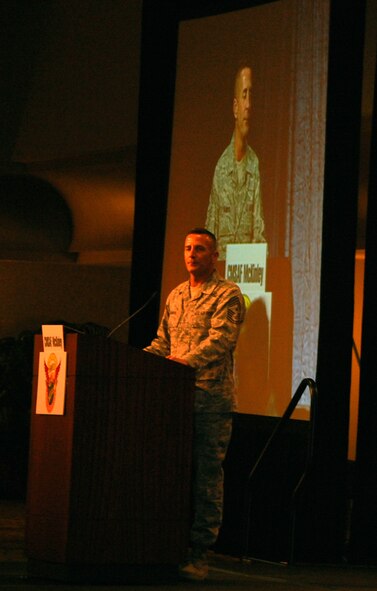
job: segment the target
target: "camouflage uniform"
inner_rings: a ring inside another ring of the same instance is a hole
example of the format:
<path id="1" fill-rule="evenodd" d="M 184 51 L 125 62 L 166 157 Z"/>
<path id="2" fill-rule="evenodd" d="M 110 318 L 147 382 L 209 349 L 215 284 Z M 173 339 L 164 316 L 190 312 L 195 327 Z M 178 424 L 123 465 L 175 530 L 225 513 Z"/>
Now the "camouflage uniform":
<path id="1" fill-rule="evenodd" d="M 215 169 L 209 202 L 205 227 L 217 236 L 219 255 L 219 260 L 225 259 L 227 244 L 265 242 L 264 231 L 264 222 L 260 183 L 259 164 L 257 156 L 250 146 L 247 146 L 247 151 L 241 162 L 237 163 L 235 156 L 234 135 L 230 144 L 225 150 L 218 161 Z"/>
<path id="2" fill-rule="evenodd" d="M 222 465 L 231 435 L 232 412 L 236 405 L 233 374 L 233 355 L 241 324 L 244 318 L 244 303 L 242 295 L 237 285 L 222 278 L 215 271 L 209 280 L 201 286 L 201 291 L 191 298 L 189 282 L 185 282 L 176 287 L 168 296 L 162 320 L 158 329 L 157 336 L 145 350 L 163 356 L 171 355 L 184 360 L 196 370 L 196 378 L 193 449 L 193 461 L 194 477 L 193 481 L 194 521 L 191 532 L 191 543 L 204 549 L 215 543 L 221 522 L 223 498 L 223 476 Z"/>

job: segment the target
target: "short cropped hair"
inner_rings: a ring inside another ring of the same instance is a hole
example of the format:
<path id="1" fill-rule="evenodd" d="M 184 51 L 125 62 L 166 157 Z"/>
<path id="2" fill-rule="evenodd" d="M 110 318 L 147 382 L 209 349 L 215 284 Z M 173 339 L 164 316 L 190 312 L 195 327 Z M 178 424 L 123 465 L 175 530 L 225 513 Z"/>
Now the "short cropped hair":
<path id="1" fill-rule="evenodd" d="M 214 244 L 215 249 L 217 246 L 217 240 L 215 235 L 210 231 L 205 228 L 201 227 L 195 227 L 190 230 L 186 233 L 186 237 L 191 234 L 193 234 L 206 235 L 210 237 Z"/>
<path id="2" fill-rule="evenodd" d="M 250 69 L 251 73 L 252 71 L 252 67 L 246 62 L 240 62 L 235 75 L 234 82 L 233 94 L 234 98 L 237 98 L 238 94 L 238 87 L 241 74 L 244 69 Z"/>

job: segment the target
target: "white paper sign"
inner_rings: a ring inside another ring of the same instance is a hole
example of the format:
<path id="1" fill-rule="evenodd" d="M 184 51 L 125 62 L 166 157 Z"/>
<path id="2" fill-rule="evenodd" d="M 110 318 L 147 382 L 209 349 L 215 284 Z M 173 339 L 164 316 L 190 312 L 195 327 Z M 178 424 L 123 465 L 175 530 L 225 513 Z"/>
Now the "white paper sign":
<path id="1" fill-rule="evenodd" d="M 268 323 L 268 340 L 270 344 L 272 297 L 272 292 L 266 292 L 267 245 L 267 243 L 244 243 L 240 244 L 227 244 L 225 273 L 226 279 L 232 281 L 238 285 L 244 298 L 247 312 L 251 310 L 251 306 L 257 302 L 262 303 L 263 307 L 261 308 L 266 316 Z"/>
<path id="2" fill-rule="evenodd" d="M 226 279 L 238 284 L 243 293 L 247 293 L 253 291 L 265 292 L 266 282 L 266 273 L 267 243 L 257 243 L 255 244 L 228 244 L 226 256 L 226 269 L 225 273 Z"/>
<path id="3" fill-rule="evenodd" d="M 66 365 L 67 355 L 64 349 L 64 334 L 62 325 L 44 325 L 42 328 L 43 352 L 40 353 L 39 360 L 38 383 L 36 410 L 36 414 L 64 415 L 66 381 Z"/>

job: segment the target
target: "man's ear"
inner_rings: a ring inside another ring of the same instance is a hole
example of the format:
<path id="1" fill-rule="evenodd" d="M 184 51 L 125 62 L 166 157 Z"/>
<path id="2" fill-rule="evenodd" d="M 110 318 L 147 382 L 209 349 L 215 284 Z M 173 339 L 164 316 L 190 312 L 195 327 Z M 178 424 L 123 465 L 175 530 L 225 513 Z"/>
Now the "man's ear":
<path id="1" fill-rule="evenodd" d="M 238 113 L 238 102 L 236 98 L 234 98 L 233 101 L 233 111 L 234 117 L 236 120 Z"/>

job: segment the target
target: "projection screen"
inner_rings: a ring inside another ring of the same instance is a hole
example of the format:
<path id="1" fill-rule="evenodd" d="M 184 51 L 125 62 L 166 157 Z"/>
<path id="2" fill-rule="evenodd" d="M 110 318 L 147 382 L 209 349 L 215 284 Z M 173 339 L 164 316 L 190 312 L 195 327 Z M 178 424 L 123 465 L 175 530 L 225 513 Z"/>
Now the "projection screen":
<path id="1" fill-rule="evenodd" d="M 315 378 L 319 321 L 320 277 L 329 18 L 329 0 L 279 0 L 269 3 L 220 14 L 180 21 L 179 28 L 168 202 L 162 280 L 161 304 L 175 284 L 186 279 L 183 261 L 183 236 L 192 227 L 208 225 L 208 211 L 215 169 L 220 157 L 231 143 L 234 129 L 233 101 L 236 70 L 241 65 L 248 65 L 252 72 L 252 94 L 248 143 L 256 158 L 258 181 L 264 228 L 262 242 L 251 235 L 239 243 L 236 233 L 230 231 L 224 257 L 217 265 L 220 273 L 240 284 L 247 306 L 247 314 L 235 355 L 235 367 L 238 396 L 238 412 L 280 417 L 303 377 Z M 233 224 L 245 224 L 245 210 L 234 212 L 229 201 L 222 205 L 221 183 L 219 220 L 240 216 Z M 295 415 L 298 419 L 307 417 L 309 399 L 304 397 Z"/>

